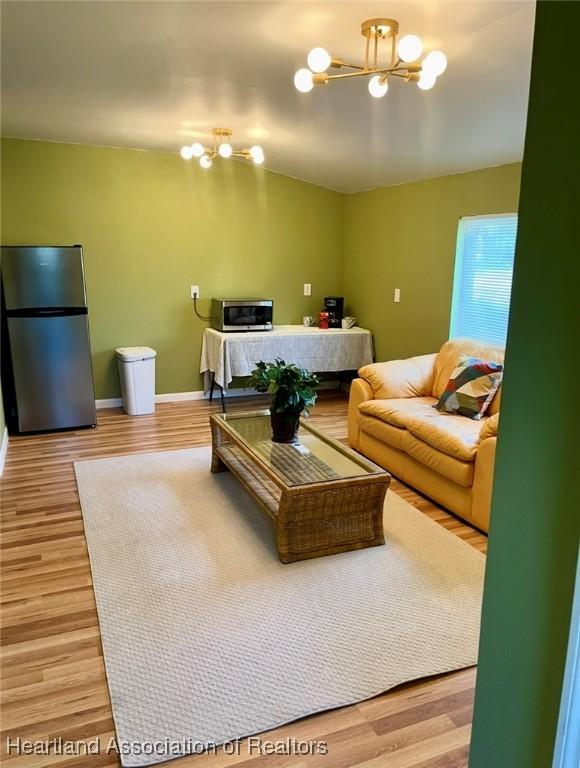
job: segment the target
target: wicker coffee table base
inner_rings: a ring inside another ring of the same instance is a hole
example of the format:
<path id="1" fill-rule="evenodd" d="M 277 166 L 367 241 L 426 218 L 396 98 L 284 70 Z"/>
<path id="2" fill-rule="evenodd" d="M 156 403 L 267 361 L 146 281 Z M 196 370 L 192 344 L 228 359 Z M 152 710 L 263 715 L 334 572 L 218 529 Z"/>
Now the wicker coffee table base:
<path id="1" fill-rule="evenodd" d="M 230 470 L 257 501 L 274 522 L 277 552 L 280 560 L 286 563 L 384 544 L 383 519 L 383 505 L 390 478 L 388 473 L 372 474 L 295 486 L 286 486 L 244 446 L 227 441 L 219 424 L 212 420 L 212 472 Z"/>

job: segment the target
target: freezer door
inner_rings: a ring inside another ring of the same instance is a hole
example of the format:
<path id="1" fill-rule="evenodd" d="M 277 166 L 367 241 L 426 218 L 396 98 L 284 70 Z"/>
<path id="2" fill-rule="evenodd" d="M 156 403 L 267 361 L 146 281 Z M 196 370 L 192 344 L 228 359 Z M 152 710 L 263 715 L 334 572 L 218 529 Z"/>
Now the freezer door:
<path id="1" fill-rule="evenodd" d="M 89 340 L 87 314 L 61 317 L 9 317 L 7 321 L 16 395 L 16 401 L 19 431 L 25 432 L 87 426 L 96 424 L 96 417 Z"/>
<path id="2" fill-rule="evenodd" d="M 72 247 L 2 247 L 2 280 L 6 310 L 66 307 L 74 308 L 85 307 L 86 303 L 83 269 L 82 249 L 79 245 Z"/>

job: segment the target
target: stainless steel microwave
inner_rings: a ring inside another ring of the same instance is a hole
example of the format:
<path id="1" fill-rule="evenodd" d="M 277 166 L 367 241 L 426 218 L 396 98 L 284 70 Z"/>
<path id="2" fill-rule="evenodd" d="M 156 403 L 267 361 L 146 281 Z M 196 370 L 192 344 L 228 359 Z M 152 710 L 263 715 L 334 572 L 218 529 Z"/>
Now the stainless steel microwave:
<path id="1" fill-rule="evenodd" d="M 211 324 L 214 329 L 227 332 L 236 331 L 267 331 L 273 329 L 273 301 L 264 299 L 246 299 L 242 300 L 232 299 L 212 299 L 211 310 Z"/>

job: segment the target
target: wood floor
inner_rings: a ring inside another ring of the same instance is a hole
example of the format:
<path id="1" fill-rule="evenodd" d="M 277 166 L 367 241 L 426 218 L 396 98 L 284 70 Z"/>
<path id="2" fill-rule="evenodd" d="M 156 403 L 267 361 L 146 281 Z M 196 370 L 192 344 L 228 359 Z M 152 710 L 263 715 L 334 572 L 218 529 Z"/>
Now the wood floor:
<path id="1" fill-rule="evenodd" d="M 11 768 L 46 766 L 67 768 L 120 765 L 117 755 L 75 756 L 6 754 L 7 739 L 89 741 L 99 738 L 104 747 L 114 732 L 81 514 L 73 470 L 74 460 L 203 445 L 210 442 L 208 416 L 218 409 L 204 401 L 159 405 L 153 416 L 127 417 L 120 409 L 100 410 L 97 429 L 49 435 L 11 438 L 1 487 L 2 491 L 2 763 Z M 191 756 L 169 763 L 176 768 L 217 768 L 223 766 L 278 768 L 347 768 L 351 766 L 399 768 L 466 768 L 476 670 L 465 670 L 402 687 L 361 704 L 310 717 L 284 727 L 261 738 L 326 741 L 328 755 L 250 755 L 248 742 L 242 743 L 239 755 L 216 754 Z M 424 513 L 478 549 L 485 551 L 486 538 L 395 480 L 391 487 Z M 314 422 L 337 438 L 346 440 L 346 399 L 342 394 L 324 393 L 313 412 Z M 256 397 L 249 401 L 238 398 L 232 408 L 256 408 Z"/>

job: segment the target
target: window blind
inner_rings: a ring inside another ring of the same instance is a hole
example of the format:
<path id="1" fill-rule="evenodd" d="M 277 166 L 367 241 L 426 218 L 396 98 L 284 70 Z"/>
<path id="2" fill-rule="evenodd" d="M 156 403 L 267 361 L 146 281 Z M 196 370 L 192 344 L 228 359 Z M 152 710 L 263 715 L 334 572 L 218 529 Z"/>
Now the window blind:
<path id="1" fill-rule="evenodd" d="M 450 338 L 467 337 L 498 345 L 505 345 L 509 314 L 517 224 L 517 214 L 469 217 L 463 218 L 459 221 L 451 317 Z"/>

